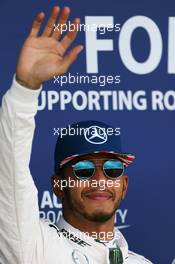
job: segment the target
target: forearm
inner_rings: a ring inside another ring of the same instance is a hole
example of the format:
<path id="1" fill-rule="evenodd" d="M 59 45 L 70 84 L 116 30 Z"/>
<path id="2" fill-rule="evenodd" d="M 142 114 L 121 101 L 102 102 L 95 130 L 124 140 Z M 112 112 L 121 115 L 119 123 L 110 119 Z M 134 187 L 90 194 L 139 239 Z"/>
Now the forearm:
<path id="1" fill-rule="evenodd" d="M 22 87 L 14 81 L 12 86 L 3 97 L 2 103 L 2 107 L 0 111 L 0 192 L 0 261 L 1 259 L 6 263 L 22 263 L 26 250 L 30 251 L 32 246 L 32 242 L 29 236 L 32 230 L 35 231 L 38 227 L 39 216 L 38 213 L 38 208 L 37 191 L 30 173 L 29 166 L 33 136 L 35 125 L 34 117 L 37 110 L 37 100 L 40 90 L 36 91 L 32 91 Z"/>

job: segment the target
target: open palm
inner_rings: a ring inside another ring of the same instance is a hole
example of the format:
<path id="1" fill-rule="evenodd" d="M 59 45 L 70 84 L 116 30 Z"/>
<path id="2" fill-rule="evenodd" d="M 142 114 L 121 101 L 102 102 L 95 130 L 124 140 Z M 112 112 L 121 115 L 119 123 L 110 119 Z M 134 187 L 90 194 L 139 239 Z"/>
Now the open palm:
<path id="1" fill-rule="evenodd" d="M 29 86 L 34 89 L 38 89 L 42 82 L 50 79 L 55 75 L 59 75 L 65 73 L 69 67 L 73 62 L 83 47 L 79 45 L 73 48 L 69 53 L 65 55 L 66 51 L 74 40 L 77 34 L 77 28 L 75 25 L 75 30 L 68 32 L 61 40 L 61 30 L 55 27 L 56 30 L 54 32 L 54 24 L 58 23 L 60 25 L 65 25 L 69 16 L 70 10 L 67 6 L 62 11 L 58 21 L 58 15 L 60 11 L 59 7 L 54 7 L 42 34 L 39 37 L 39 32 L 41 24 L 44 19 L 44 13 L 39 13 L 36 18 L 33 24 L 31 31 L 22 48 L 18 61 L 16 73 L 18 81 Z M 80 19 L 76 19 L 72 22 L 76 25 L 80 24 Z"/>

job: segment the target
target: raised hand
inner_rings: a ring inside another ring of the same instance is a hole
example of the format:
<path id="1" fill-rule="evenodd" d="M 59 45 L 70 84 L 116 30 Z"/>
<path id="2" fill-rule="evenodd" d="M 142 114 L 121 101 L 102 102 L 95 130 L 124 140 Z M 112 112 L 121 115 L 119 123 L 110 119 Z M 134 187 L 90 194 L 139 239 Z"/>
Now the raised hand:
<path id="1" fill-rule="evenodd" d="M 45 15 L 44 13 L 39 13 L 33 23 L 31 31 L 22 48 L 17 65 L 16 72 L 16 78 L 18 82 L 27 87 L 33 89 L 38 89 L 43 82 L 50 79 L 55 75 L 59 75 L 63 74 L 67 71 L 69 67 L 77 57 L 78 53 L 83 49 L 83 46 L 79 45 L 71 49 L 69 53 L 65 54 L 67 50 L 76 37 L 77 33 L 77 25 L 81 22 L 78 18 L 73 21 L 73 23 L 75 26 L 75 30 L 68 32 L 61 40 L 61 30 L 54 30 L 54 24 L 64 25 L 67 21 L 70 13 L 70 8 L 66 7 L 61 11 L 59 7 L 55 6 L 52 10 L 51 14 L 44 29 L 42 34 L 39 36 L 40 27 L 44 19 Z"/>

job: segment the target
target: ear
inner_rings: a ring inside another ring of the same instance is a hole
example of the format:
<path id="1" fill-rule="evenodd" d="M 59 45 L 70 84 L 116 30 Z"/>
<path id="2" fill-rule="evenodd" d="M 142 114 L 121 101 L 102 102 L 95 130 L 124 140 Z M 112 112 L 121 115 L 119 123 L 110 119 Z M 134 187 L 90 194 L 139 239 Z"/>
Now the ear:
<path id="1" fill-rule="evenodd" d="M 51 178 L 51 182 L 53 191 L 56 196 L 61 199 L 63 198 L 64 194 L 63 190 L 61 188 L 61 176 L 57 175 L 53 175 Z"/>
<path id="2" fill-rule="evenodd" d="M 129 179 L 127 175 L 123 175 L 123 188 L 122 201 L 125 197 L 128 189 L 128 183 Z"/>

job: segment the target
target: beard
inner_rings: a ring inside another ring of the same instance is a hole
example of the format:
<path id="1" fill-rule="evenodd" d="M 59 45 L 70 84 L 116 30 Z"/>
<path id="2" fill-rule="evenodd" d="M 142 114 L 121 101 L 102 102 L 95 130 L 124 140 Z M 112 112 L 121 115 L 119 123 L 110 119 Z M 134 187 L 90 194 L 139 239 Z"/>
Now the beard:
<path id="1" fill-rule="evenodd" d="M 83 217 L 88 220 L 93 222 L 100 223 L 104 223 L 113 217 L 117 209 L 114 209 L 111 213 L 99 212 L 94 212 L 90 214 L 91 213 L 85 213 L 87 212 L 82 213 Z"/>
<path id="2" fill-rule="evenodd" d="M 111 212 L 106 212 L 101 209 L 96 209 L 94 212 L 90 213 L 85 210 L 85 206 L 82 203 L 77 200 L 73 199 L 73 198 L 69 189 L 70 188 L 66 188 L 64 189 L 65 195 L 63 201 L 63 211 L 68 209 L 75 213 L 76 214 L 78 218 L 82 218 L 88 220 L 92 222 L 100 223 L 104 223 L 113 217 L 116 211 L 119 207 L 120 203 L 122 199 L 118 199 L 114 204 L 113 209 L 111 209 Z"/>

